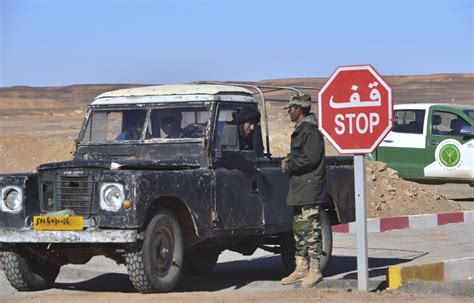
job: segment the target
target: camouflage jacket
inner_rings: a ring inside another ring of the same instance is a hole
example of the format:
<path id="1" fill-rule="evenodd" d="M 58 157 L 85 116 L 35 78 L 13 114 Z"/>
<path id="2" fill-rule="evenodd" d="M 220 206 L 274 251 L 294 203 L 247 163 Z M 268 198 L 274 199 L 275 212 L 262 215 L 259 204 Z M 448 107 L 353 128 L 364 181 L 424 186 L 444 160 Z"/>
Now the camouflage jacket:
<path id="1" fill-rule="evenodd" d="M 287 206 L 318 204 L 326 203 L 327 196 L 325 182 L 326 184 L 325 151 L 323 138 L 317 128 L 315 115 L 312 113 L 305 117 L 305 120 L 298 125 L 291 136 L 291 151 L 288 156 L 289 160 L 288 166 L 290 178 L 289 183 L 289 191 L 287 201 Z"/>

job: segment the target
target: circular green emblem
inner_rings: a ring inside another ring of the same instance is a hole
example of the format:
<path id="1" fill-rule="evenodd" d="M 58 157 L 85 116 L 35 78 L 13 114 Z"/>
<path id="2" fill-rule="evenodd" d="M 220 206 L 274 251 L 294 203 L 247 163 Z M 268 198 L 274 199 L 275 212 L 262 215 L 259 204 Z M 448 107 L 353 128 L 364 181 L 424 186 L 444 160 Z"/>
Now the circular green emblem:
<path id="1" fill-rule="evenodd" d="M 445 144 L 441 149 L 439 153 L 439 158 L 442 164 L 447 167 L 453 167 L 457 165 L 460 161 L 461 158 L 459 148 L 453 144 Z"/>

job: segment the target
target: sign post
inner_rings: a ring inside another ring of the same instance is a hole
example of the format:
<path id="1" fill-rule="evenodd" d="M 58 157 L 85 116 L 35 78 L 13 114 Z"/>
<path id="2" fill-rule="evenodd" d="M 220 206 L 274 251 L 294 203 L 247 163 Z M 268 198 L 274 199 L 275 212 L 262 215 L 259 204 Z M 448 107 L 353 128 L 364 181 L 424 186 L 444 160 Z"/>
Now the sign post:
<path id="1" fill-rule="evenodd" d="M 357 229 L 356 238 L 357 258 L 358 280 L 358 287 L 359 291 L 368 291 L 368 255 L 367 232 L 366 208 L 365 191 L 365 160 L 363 155 L 354 155 L 354 171 L 355 193 L 356 217 L 356 231 Z"/>
<path id="2" fill-rule="evenodd" d="M 320 91 L 318 97 L 319 129 L 341 154 L 354 154 L 354 178 L 355 186 L 357 257 L 358 279 L 358 291 L 368 291 L 368 284 L 367 229 L 365 191 L 365 162 L 364 155 L 373 151 L 393 127 L 393 114 L 392 91 L 390 87 L 371 65 L 367 65 L 339 66 Z"/>

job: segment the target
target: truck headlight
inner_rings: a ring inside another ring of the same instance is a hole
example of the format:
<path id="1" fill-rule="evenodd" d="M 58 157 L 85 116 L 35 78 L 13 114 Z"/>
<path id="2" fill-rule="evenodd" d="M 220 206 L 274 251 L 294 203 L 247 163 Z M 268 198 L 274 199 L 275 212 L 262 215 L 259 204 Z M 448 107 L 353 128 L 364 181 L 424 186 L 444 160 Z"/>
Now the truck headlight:
<path id="1" fill-rule="evenodd" d="M 121 208 L 124 201 L 125 200 L 124 189 L 123 185 L 118 183 L 105 183 L 101 185 L 100 206 L 103 210 L 110 211 L 117 211 Z"/>
<path id="2" fill-rule="evenodd" d="M 16 213 L 20 211 L 22 208 L 22 202 L 23 198 L 22 191 L 19 187 L 13 186 L 9 186 L 2 189 L 2 211 L 8 212 L 12 212 Z"/>

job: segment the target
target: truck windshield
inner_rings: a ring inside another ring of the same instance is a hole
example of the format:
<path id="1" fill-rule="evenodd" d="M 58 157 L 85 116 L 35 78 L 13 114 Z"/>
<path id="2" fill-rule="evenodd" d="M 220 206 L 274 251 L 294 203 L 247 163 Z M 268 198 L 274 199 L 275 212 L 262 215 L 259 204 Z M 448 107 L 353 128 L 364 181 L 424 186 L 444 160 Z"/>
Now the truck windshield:
<path id="1" fill-rule="evenodd" d="M 115 141 L 140 140 L 143 132 L 147 111 L 143 109 L 138 110 L 123 110 L 101 111 L 92 111 L 89 118 L 83 137 L 82 142 L 99 141 Z"/>
<path id="2" fill-rule="evenodd" d="M 464 113 L 466 113 L 470 118 L 474 120 L 474 110 L 465 110 Z"/>
<path id="3" fill-rule="evenodd" d="M 143 139 L 146 141 L 168 141 L 168 139 L 181 139 L 200 138 L 204 136 L 209 117 L 209 111 L 207 107 L 185 108 L 167 108 L 158 109 L 151 109 L 148 120 L 147 109 L 109 110 L 93 110 L 90 114 L 81 142 L 83 143 L 94 142 L 115 142 L 138 141 Z"/>
<path id="4" fill-rule="evenodd" d="M 177 107 L 173 108 L 152 109 L 151 111 L 147 129 L 145 136 L 145 140 L 164 139 L 174 139 L 199 138 L 204 137 L 209 118 L 209 109 L 205 107 L 189 108 L 181 108 Z"/>

